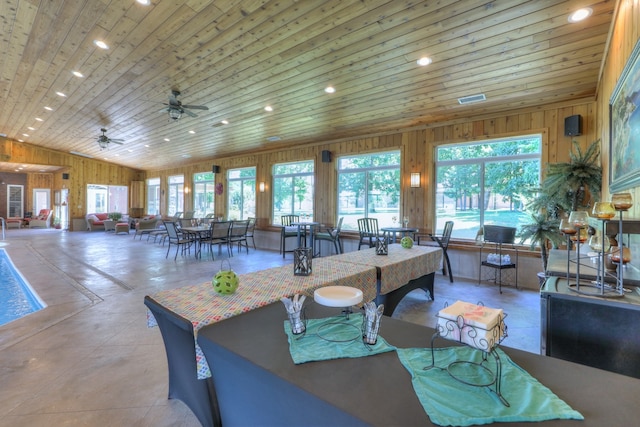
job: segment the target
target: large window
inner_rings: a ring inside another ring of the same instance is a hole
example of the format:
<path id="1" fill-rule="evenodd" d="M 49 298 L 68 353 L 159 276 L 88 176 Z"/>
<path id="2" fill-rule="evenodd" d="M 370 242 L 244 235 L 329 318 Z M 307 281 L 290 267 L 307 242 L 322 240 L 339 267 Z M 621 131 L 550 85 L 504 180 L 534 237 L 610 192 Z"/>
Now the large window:
<path id="1" fill-rule="evenodd" d="M 377 218 L 380 227 L 396 225 L 402 221 L 399 217 L 400 195 L 400 151 L 387 152 L 338 158 L 338 217 L 344 217 L 343 228 L 357 230 L 357 219 L 364 217 Z"/>
<path id="2" fill-rule="evenodd" d="M 541 137 L 536 135 L 515 138 L 456 145 L 439 146 L 436 151 L 436 207 L 437 231 L 442 231 L 446 220 L 453 220 L 455 224 L 452 235 L 459 238 L 474 239 L 480 227 L 485 224 L 503 225 L 517 227 L 530 221 L 529 215 L 524 211 L 523 196 L 525 188 L 538 187 L 540 180 Z"/>
<path id="3" fill-rule="evenodd" d="M 151 178 L 147 180 L 147 214 L 154 215 L 160 215 L 160 178 Z"/>
<path id="4" fill-rule="evenodd" d="M 298 214 L 304 219 L 313 220 L 314 166 L 313 160 L 293 163 L 277 164 L 273 166 L 273 216 L 275 224 L 280 224 L 282 215 Z"/>
<path id="5" fill-rule="evenodd" d="M 107 213 L 118 212 L 122 214 L 128 214 L 128 186 L 112 186 L 92 184 L 87 184 L 87 213 Z"/>
<path id="6" fill-rule="evenodd" d="M 193 184 L 194 209 L 196 218 L 204 218 L 207 214 L 211 214 L 215 213 L 214 206 L 215 175 L 212 172 L 194 173 Z"/>
<path id="7" fill-rule="evenodd" d="M 255 201 L 256 179 L 256 167 L 250 167 L 248 168 L 230 169 L 227 174 L 228 186 L 228 206 L 227 219 L 247 219 L 250 217 L 255 217 Z"/>
<path id="8" fill-rule="evenodd" d="M 178 175 L 176 176 L 169 176 L 168 181 L 168 216 L 174 216 L 178 212 L 184 212 L 184 175 Z"/>
<path id="9" fill-rule="evenodd" d="M 24 189 L 23 185 L 16 185 L 9 184 L 7 187 L 7 210 L 9 218 L 22 218 L 24 215 L 23 209 L 24 203 Z M 37 216 L 37 213 L 33 214 Z"/>

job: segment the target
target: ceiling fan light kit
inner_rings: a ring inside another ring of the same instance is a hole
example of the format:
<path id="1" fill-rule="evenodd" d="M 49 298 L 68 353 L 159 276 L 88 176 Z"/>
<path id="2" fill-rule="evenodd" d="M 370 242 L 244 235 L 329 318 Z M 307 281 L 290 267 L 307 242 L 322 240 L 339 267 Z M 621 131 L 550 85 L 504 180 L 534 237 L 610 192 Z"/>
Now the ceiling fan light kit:
<path id="1" fill-rule="evenodd" d="M 181 101 L 176 98 L 181 95 L 180 91 L 176 90 L 172 90 L 172 93 L 169 97 L 169 103 L 164 103 L 168 107 L 164 110 L 168 112 L 170 122 L 171 121 L 175 121 L 180 120 L 183 114 L 189 115 L 191 117 L 198 117 L 198 115 L 189 110 L 193 109 L 202 110 L 206 110 L 210 109 L 206 106 L 196 105 L 183 105 Z"/>
<path id="2" fill-rule="evenodd" d="M 124 141 L 121 139 L 113 139 L 106 136 L 107 129 L 103 128 L 101 128 L 102 135 L 99 135 L 97 139 L 99 146 L 102 150 L 107 149 L 110 143 L 114 143 L 117 144 L 122 145 Z"/>

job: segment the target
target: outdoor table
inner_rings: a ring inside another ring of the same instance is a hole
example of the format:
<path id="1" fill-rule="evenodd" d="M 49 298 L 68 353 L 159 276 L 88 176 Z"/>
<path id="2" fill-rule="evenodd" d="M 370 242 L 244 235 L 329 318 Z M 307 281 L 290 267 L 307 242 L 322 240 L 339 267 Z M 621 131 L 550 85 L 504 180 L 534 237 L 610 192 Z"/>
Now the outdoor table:
<path id="1" fill-rule="evenodd" d="M 400 233 L 402 237 L 406 236 L 409 233 L 413 234 L 419 231 L 419 228 L 407 227 L 385 227 L 380 229 L 384 234 L 388 235 L 392 235 L 392 239 L 389 239 L 392 243 L 396 241 L 396 233 Z"/>
<path id="2" fill-rule="evenodd" d="M 303 246 L 301 244 L 302 240 L 302 236 L 303 230 L 306 237 L 306 231 L 308 227 L 310 234 L 310 245 L 308 246 L 312 248 L 312 253 L 313 255 L 314 241 L 314 233 L 315 235 L 314 229 L 315 227 L 321 225 L 321 223 L 317 222 L 303 221 L 298 222 L 292 222 L 291 225 L 293 226 L 297 226 L 297 247 L 299 248 Z"/>
<path id="3" fill-rule="evenodd" d="M 201 242 L 202 238 L 207 236 L 210 230 L 209 224 L 204 225 L 185 227 L 181 227 L 179 230 L 186 234 L 190 234 L 194 236 L 195 240 L 196 248 L 195 253 L 195 257 L 199 258 L 201 254 Z"/>

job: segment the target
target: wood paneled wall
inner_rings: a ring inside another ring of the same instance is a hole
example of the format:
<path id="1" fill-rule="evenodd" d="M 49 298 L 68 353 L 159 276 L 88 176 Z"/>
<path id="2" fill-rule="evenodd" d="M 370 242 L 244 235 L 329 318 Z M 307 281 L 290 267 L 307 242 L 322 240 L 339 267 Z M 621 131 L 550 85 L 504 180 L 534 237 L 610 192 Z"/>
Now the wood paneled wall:
<path id="1" fill-rule="evenodd" d="M 271 172 L 273 164 L 313 159 L 315 163 L 316 176 L 315 197 L 315 219 L 323 223 L 336 224 L 337 157 L 347 155 L 400 149 L 402 153 L 402 201 L 401 214 L 410 216 L 412 224 L 426 231 L 431 231 L 435 220 L 432 206 L 435 195 L 433 183 L 435 174 L 433 157 L 435 147 L 442 144 L 466 142 L 538 133 L 543 135 L 543 164 L 568 160 L 573 139 L 585 147 L 597 138 L 596 125 L 596 105 L 594 100 L 588 99 L 569 104 L 560 104 L 513 112 L 509 115 L 460 119 L 445 123 L 437 123 L 391 133 L 366 136 L 358 139 L 334 141 L 316 144 L 297 145 L 292 144 L 291 148 L 222 158 L 217 158 L 185 167 L 151 171 L 146 172 L 148 178 L 160 177 L 162 189 L 166 190 L 168 176 L 184 174 L 186 186 L 191 188 L 193 173 L 210 171 L 213 164 L 221 166 L 221 172 L 216 175 L 216 181 L 225 184 L 225 194 L 216 197 L 216 215 L 224 215 L 226 211 L 226 171 L 231 168 L 256 166 L 257 183 L 264 181 L 267 187 L 264 193 L 257 192 L 256 213 L 261 227 L 271 223 Z M 564 118 L 580 113 L 583 119 L 583 134 L 577 137 L 564 137 Z M 421 172 L 421 188 L 411 188 L 409 182 L 411 172 Z M 332 162 L 324 163 L 321 158 L 323 149 L 332 152 Z M 190 191 L 185 198 L 185 206 L 192 206 L 192 197 Z M 162 214 L 166 213 L 163 199 Z"/>
<path id="2" fill-rule="evenodd" d="M 33 202 L 32 188 L 51 188 L 52 205 L 53 203 L 54 191 L 64 188 L 69 188 L 69 196 L 68 200 L 70 219 L 76 217 L 83 217 L 86 213 L 86 184 L 130 185 L 131 181 L 142 180 L 145 175 L 143 171 L 136 170 L 93 159 L 86 158 L 14 141 L 9 141 L 4 138 L 0 137 L 0 151 L 3 161 L 21 164 L 30 164 L 50 166 L 57 166 L 61 168 L 53 173 L 27 173 L 27 188 L 25 188 L 26 211 L 32 210 Z M 69 180 L 62 180 L 62 173 L 69 173 Z"/>
<path id="3" fill-rule="evenodd" d="M 597 118 L 598 132 L 602 139 L 603 183 L 603 191 L 604 197 L 609 197 L 610 145 L 609 101 L 622 72 L 636 44 L 640 38 L 640 3 L 636 0 L 621 0 L 615 13 L 613 29 L 605 59 L 602 76 L 599 87 L 597 103 L 599 112 Z M 640 218 L 640 187 L 629 189 L 635 203 L 626 218 Z"/>

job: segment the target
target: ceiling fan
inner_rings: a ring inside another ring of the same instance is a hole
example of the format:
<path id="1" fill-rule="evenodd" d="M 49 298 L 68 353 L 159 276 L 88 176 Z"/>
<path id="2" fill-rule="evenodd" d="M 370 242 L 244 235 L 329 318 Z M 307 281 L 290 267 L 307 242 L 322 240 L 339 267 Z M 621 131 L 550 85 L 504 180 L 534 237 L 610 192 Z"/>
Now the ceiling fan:
<path id="1" fill-rule="evenodd" d="M 210 109 L 206 106 L 190 105 L 183 105 L 181 101 L 176 98 L 181 94 L 178 90 L 172 90 L 172 93 L 169 97 L 169 103 L 163 103 L 169 107 L 162 111 L 167 111 L 171 120 L 179 120 L 182 116 L 182 114 L 186 114 L 192 117 L 199 117 L 189 109 L 204 110 Z"/>
<path id="2" fill-rule="evenodd" d="M 105 149 L 107 148 L 109 143 L 113 143 L 122 145 L 124 141 L 121 139 L 113 139 L 106 136 L 106 133 L 107 129 L 103 128 L 101 128 L 102 133 L 103 134 L 98 136 L 97 141 L 101 149 Z"/>

